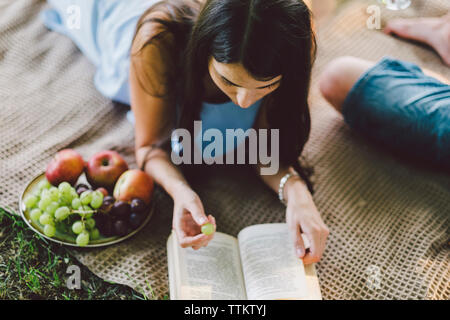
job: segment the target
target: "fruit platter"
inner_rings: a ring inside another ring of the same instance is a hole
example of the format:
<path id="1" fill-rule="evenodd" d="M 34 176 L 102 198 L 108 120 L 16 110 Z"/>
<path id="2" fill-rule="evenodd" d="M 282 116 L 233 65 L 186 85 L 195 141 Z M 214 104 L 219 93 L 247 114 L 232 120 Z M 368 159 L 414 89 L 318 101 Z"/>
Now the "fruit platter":
<path id="1" fill-rule="evenodd" d="M 45 238 L 64 245 L 79 247 L 96 247 L 105 246 L 117 243 L 129 238 L 141 230 L 151 219 L 154 207 L 151 200 L 153 191 L 153 180 L 144 172 L 140 170 L 129 170 L 128 166 L 124 159 L 116 151 L 103 151 L 96 154 L 87 162 L 73 149 L 64 149 L 56 154 L 47 167 L 46 171 L 38 175 L 26 186 L 19 199 L 19 210 L 23 219 L 30 228 Z"/>

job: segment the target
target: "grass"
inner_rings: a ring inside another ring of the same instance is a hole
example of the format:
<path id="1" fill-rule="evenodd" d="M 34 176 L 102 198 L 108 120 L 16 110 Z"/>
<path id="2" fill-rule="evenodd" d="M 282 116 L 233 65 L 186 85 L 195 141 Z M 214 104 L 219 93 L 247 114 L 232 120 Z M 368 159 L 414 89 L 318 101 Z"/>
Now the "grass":
<path id="1" fill-rule="evenodd" d="M 107 282 L 96 276 L 74 258 L 66 248 L 55 243 L 51 242 L 32 231 L 19 216 L 14 215 L 0 207 L 0 299 L 41 299 L 74 300 L 106 299 L 111 300 L 142 300 L 153 299 L 154 297 L 147 297 L 141 289 L 142 294 L 126 286 Z M 70 274 L 66 273 L 67 269 L 70 265 L 78 265 L 81 270 L 81 289 L 70 289 L 65 285 Z"/>

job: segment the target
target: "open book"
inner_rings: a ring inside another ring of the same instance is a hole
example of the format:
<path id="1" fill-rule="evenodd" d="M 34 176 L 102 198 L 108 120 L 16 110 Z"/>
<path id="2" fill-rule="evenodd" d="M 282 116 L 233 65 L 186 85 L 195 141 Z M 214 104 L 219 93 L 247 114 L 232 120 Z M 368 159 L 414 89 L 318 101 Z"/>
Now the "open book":
<path id="1" fill-rule="evenodd" d="M 295 256 L 293 245 L 289 235 L 287 225 L 282 223 L 254 225 L 241 230 L 237 238 L 216 231 L 213 239 L 207 246 L 196 251 L 191 248 L 182 248 L 178 245 L 176 235 L 172 233 L 167 242 L 168 265 L 170 292 L 170 298 L 176 300 L 222 300 L 299 299 L 322 299 L 319 284 L 314 265 L 304 266 L 302 260 Z"/>

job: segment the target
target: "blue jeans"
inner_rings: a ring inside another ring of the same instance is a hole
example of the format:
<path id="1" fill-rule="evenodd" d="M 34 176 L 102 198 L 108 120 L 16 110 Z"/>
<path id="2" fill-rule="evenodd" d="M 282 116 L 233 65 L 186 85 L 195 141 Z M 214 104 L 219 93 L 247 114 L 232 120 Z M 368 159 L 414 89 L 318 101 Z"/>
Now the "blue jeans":
<path id="1" fill-rule="evenodd" d="M 422 160 L 450 171 L 450 86 L 443 83 L 434 78 L 425 75 L 417 65 L 385 57 L 374 66 L 363 74 L 351 90 L 344 102 L 342 110 L 345 120 L 348 125 L 368 138 L 396 151 L 413 158 Z"/>

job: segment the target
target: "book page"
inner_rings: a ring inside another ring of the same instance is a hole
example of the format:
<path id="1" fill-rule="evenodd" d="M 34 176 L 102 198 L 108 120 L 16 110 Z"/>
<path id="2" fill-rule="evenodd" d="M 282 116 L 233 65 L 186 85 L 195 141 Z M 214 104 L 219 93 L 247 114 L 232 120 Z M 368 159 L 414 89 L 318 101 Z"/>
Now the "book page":
<path id="1" fill-rule="evenodd" d="M 208 300 L 247 300 L 237 242 L 236 238 L 216 231 L 213 239 L 207 246 L 196 251 L 191 248 L 182 248 L 178 245 L 176 236 L 174 233 L 169 237 L 168 246 L 169 279 L 171 299 Z"/>
<path id="2" fill-rule="evenodd" d="M 293 244 L 289 236 L 287 225 L 282 223 L 275 224 L 264 224 L 251 226 L 244 229 L 239 233 L 238 238 L 239 245 L 247 295 L 249 300 L 258 299 L 306 299 L 308 295 L 308 291 L 304 267 L 302 260 L 296 257 L 294 250 Z"/>

